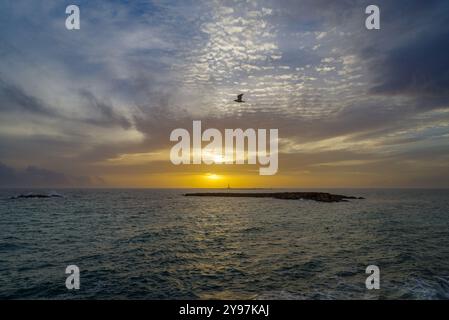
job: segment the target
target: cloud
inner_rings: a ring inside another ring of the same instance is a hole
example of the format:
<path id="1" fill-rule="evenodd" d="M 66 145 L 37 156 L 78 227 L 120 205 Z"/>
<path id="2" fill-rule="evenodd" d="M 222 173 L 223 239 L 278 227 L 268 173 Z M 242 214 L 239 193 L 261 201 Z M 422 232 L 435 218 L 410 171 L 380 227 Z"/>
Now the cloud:
<path id="1" fill-rule="evenodd" d="M 109 105 L 105 102 L 100 100 L 91 92 L 85 89 L 84 89 L 79 92 L 81 97 L 85 98 L 87 104 L 97 111 L 98 115 L 98 119 L 86 119 L 86 122 L 92 123 L 98 125 L 105 125 L 109 126 L 114 125 L 118 125 L 125 129 L 131 128 L 131 124 L 129 120 L 124 116 L 117 113 L 112 106 Z"/>
<path id="2" fill-rule="evenodd" d="M 76 176 L 68 176 L 65 174 L 52 171 L 33 166 L 29 166 L 22 170 L 17 170 L 2 163 L 0 163 L 0 187 L 44 187 L 42 186 L 51 187 L 83 187 L 104 185 L 104 180 L 98 177 Z"/>
<path id="3" fill-rule="evenodd" d="M 30 112 L 35 114 L 39 114 L 52 115 L 52 114 L 43 104 L 43 103 L 34 97 L 29 95 L 22 89 L 15 85 L 11 83 L 7 83 L 0 78 L 0 98 L 1 96 L 0 110 L 3 112 L 9 111 Z"/>
<path id="4" fill-rule="evenodd" d="M 375 165 L 366 159 L 376 159 L 375 163 L 388 167 L 388 161 L 410 161 L 419 154 L 441 152 L 440 163 L 444 163 L 447 151 L 448 115 L 444 110 L 449 100 L 447 45 L 447 1 L 378 1 L 381 11 L 381 31 L 370 32 L 364 28 L 365 8 L 370 1 L 290 0 L 230 1 L 134 1 L 130 4 L 119 1 L 81 1 L 82 26 L 80 32 L 69 32 L 64 28 L 65 8 L 62 2 L 50 1 L 44 6 L 33 1 L 3 1 L 0 5 L 0 160 L 15 167 L 26 167 L 31 156 L 36 168 L 51 168 L 66 177 L 41 174 L 56 183 L 72 183 L 68 176 L 91 176 L 114 173 L 109 159 L 136 159 L 132 155 L 160 153 L 170 148 L 169 133 L 177 127 L 190 128 L 193 120 L 203 120 L 204 126 L 219 128 L 279 128 L 284 162 L 280 172 L 313 171 L 312 163 L 359 163 L 358 170 L 369 170 Z M 172 172 L 173 168 L 159 160 L 147 162 L 147 167 L 134 165 L 130 160 L 127 167 L 121 165 L 120 172 Z M 245 93 L 246 104 L 233 104 L 236 93 Z M 29 169 L 28 176 L 39 176 L 36 170 Z M 305 156 L 311 163 L 298 161 Z M 17 170 L 12 175 L 24 177 Z M 425 170 L 417 164 L 417 170 Z"/>
<path id="5" fill-rule="evenodd" d="M 373 76 L 370 91 L 378 95 L 396 95 L 410 98 L 418 101 L 422 108 L 446 107 L 449 95 L 449 76 L 447 72 L 449 65 L 446 53 L 449 49 L 449 45 L 447 41 L 449 34 L 449 27 L 447 23 L 447 15 L 449 11 L 449 4 L 444 1 L 414 2 L 406 4 L 400 1 L 392 3 L 385 3 L 383 9 L 385 18 L 384 27 L 388 32 L 392 32 L 394 36 L 389 37 L 385 35 L 371 43 L 367 43 L 361 49 L 360 56 L 368 62 L 370 72 Z M 398 12 L 402 12 L 401 19 L 395 17 L 391 12 Z M 380 42 L 378 40 L 382 41 L 382 45 L 375 46 Z"/>
<path id="6" fill-rule="evenodd" d="M 434 34 L 426 34 L 422 35 L 422 40 L 412 42 L 391 51 L 377 63 L 376 74 L 378 84 L 372 88 L 372 93 L 382 94 L 432 97 L 444 97 L 449 98 L 449 59 L 447 59 L 449 30 L 444 30 Z M 447 99 L 445 107 L 449 106 Z"/>

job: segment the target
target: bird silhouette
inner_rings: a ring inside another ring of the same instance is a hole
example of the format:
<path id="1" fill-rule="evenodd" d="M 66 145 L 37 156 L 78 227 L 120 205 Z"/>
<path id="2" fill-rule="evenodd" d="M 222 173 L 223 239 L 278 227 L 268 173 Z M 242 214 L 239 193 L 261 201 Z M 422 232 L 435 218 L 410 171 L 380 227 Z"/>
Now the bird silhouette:
<path id="1" fill-rule="evenodd" d="M 242 100 L 242 98 L 244 94 L 239 94 L 238 96 L 237 94 L 237 99 L 233 101 L 240 103 L 246 102 Z"/>

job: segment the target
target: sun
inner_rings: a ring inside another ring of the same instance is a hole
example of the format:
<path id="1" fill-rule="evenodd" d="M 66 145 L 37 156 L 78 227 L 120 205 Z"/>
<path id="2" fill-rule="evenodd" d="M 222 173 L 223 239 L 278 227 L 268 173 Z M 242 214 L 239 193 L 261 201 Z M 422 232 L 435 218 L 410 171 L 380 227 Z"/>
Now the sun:
<path id="1" fill-rule="evenodd" d="M 221 179 L 221 176 L 213 173 L 207 173 L 206 176 L 207 179 L 212 180 L 217 180 Z"/>

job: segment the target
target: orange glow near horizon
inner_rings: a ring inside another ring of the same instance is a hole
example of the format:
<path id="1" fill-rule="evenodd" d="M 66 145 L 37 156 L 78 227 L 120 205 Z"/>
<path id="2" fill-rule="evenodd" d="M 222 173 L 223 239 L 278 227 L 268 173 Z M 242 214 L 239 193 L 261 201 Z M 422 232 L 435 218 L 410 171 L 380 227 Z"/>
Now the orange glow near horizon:
<path id="1" fill-rule="evenodd" d="M 231 188 L 262 188 L 281 187 L 285 185 L 293 185 L 292 177 L 284 176 L 277 176 L 274 178 L 271 176 L 260 176 L 256 173 L 253 174 L 249 173 L 224 173 L 206 172 L 200 173 L 181 173 L 138 175 L 126 175 L 116 174 L 105 177 L 106 183 L 109 185 L 124 187 L 173 188 L 227 188 L 229 183 Z"/>
<path id="2" fill-rule="evenodd" d="M 227 188 L 228 184 L 232 188 L 318 188 L 365 187 L 388 186 L 388 182 L 383 175 L 368 172 L 362 173 L 358 171 L 348 171 L 338 163 L 333 165 L 339 165 L 338 170 L 332 170 L 331 164 L 319 166 L 314 166 L 298 171 L 279 171 L 275 176 L 260 176 L 256 165 L 228 165 L 224 164 L 206 165 L 193 165 L 177 166 L 173 165 L 166 159 L 162 161 L 148 161 L 147 154 L 141 156 L 132 158 L 132 166 L 127 161 L 123 164 L 124 156 L 112 164 L 107 164 L 108 173 L 102 175 L 105 187 L 138 188 Z M 158 166 L 157 170 L 153 168 L 145 173 L 146 168 L 151 168 L 150 164 Z M 125 159 L 130 160 L 131 156 Z"/>
<path id="3" fill-rule="evenodd" d="M 210 172 L 201 172 L 154 173 L 147 174 L 113 173 L 104 176 L 106 186 L 128 188 L 221 188 L 226 189 L 229 183 L 231 188 L 322 188 L 327 187 L 331 188 L 352 187 L 375 187 L 378 185 L 388 185 L 376 175 L 363 175 L 357 174 L 349 179 L 347 176 L 336 173 L 309 174 L 307 173 L 283 174 L 278 174 L 274 176 L 261 176 L 254 172 Z M 366 184 L 367 178 L 372 184 L 370 185 Z"/>

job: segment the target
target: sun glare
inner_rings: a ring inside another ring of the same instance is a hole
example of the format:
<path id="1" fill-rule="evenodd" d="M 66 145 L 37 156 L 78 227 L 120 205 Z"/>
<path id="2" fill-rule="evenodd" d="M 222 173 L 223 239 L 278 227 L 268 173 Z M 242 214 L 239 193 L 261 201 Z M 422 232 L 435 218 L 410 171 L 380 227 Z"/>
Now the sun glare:
<path id="1" fill-rule="evenodd" d="M 206 178 L 212 180 L 217 180 L 221 178 L 222 177 L 216 174 L 210 173 L 208 173 L 207 175 L 206 173 Z"/>

